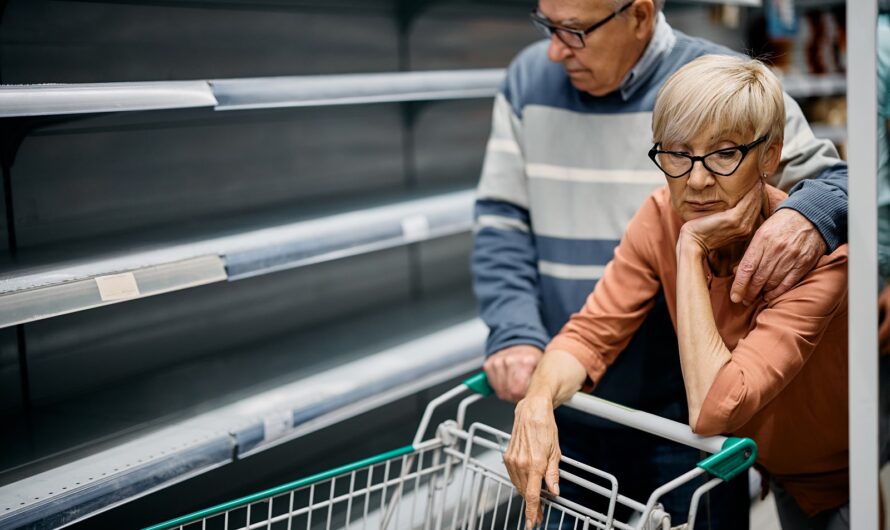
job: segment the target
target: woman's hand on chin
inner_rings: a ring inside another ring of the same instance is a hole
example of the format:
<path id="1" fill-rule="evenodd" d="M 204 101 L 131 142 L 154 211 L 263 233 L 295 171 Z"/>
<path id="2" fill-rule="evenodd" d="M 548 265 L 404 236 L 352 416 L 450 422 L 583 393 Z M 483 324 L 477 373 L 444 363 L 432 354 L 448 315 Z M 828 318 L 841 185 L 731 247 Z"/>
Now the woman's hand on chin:
<path id="1" fill-rule="evenodd" d="M 687 221 L 682 226 L 678 243 L 678 250 L 681 246 L 694 244 L 699 247 L 704 253 L 721 248 L 746 238 L 754 232 L 755 225 L 762 208 L 764 184 L 762 180 L 759 179 L 731 209 Z"/>

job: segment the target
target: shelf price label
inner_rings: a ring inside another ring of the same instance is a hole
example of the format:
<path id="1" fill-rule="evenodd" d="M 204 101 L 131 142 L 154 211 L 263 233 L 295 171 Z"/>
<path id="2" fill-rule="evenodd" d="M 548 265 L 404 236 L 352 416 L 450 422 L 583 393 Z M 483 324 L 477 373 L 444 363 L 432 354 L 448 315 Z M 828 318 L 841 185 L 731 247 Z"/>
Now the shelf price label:
<path id="1" fill-rule="evenodd" d="M 95 279 L 101 299 L 106 302 L 123 300 L 135 298 L 140 296 L 139 288 L 135 277 L 132 272 L 96 277 Z"/>
<path id="2" fill-rule="evenodd" d="M 410 242 L 424 240 L 429 236 L 430 229 L 429 222 L 426 216 L 421 214 L 408 216 L 402 219 L 401 224 L 403 234 L 406 240 Z"/>

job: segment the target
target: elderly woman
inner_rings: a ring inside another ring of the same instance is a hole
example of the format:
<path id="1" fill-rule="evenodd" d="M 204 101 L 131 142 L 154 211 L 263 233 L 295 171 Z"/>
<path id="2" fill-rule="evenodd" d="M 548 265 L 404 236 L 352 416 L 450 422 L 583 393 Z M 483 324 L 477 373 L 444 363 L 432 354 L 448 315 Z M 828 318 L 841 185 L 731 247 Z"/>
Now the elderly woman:
<path id="1" fill-rule="evenodd" d="M 848 527 L 847 351 L 847 250 L 845 245 L 828 255 L 795 287 L 780 297 L 746 306 L 729 301 L 734 271 L 756 229 L 785 198 L 785 194 L 765 182 L 780 162 L 785 117 L 782 88 L 773 74 L 758 61 L 724 56 L 704 56 L 677 70 L 660 91 L 653 115 L 654 146 L 648 155 L 666 176 L 667 185 L 651 194 L 633 218 L 594 292 L 550 344 L 533 377 L 525 399 L 517 404 L 513 436 L 504 459 L 512 480 L 526 500 L 528 524 L 539 517 L 541 479 L 557 495 L 559 449 L 552 411 L 582 388 L 592 390 L 643 321 L 660 290 L 664 292 L 677 333 L 691 428 L 702 435 L 729 434 L 753 438 L 759 446 L 758 464 L 770 475 L 783 529 Z"/>

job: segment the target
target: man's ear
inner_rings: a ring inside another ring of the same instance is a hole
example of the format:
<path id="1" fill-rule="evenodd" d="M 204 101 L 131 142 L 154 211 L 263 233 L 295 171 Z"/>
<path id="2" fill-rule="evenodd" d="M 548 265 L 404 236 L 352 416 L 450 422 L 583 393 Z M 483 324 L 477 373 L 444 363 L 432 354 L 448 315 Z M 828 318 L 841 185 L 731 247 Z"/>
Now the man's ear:
<path id="1" fill-rule="evenodd" d="M 778 169 L 781 158 L 781 154 L 783 146 L 783 141 L 774 142 L 767 150 L 763 158 L 763 172 L 764 172 L 770 175 L 774 174 Z"/>
<path id="2" fill-rule="evenodd" d="M 637 0 L 630 9 L 630 14 L 634 27 L 634 33 L 637 38 L 645 39 L 649 37 L 654 27 L 655 21 L 655 7 L 652 0 Z"/>

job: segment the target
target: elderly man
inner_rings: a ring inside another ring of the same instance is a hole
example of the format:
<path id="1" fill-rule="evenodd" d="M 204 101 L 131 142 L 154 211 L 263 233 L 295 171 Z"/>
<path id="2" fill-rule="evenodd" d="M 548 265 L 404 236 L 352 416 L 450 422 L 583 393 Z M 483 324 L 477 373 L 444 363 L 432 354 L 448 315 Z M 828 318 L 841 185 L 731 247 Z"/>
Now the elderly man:
<path id="1" fill-rule="evenodd" d="M 541 0 L 530 18 L 550 39 L 530 46 L 514 59 L 494 106 L 492 129 L 478 191 L 473 262 L 474 285 L 483 318 L 490 328 L 485 371 L 500 398 L 517 402 L 523 395 L 546 344 L 582 305 L 609 259 L 626 225 L 645 197 L 664 181 L 645 156 L 651 142 L 650 121 L 657 91 L 671 74 L 700 55 L 735 52 L 673 30 L 660 12 L 661 0 Z M 846 168 L 829 142 L 815 139 L 795 102 L 786 96 L 785 143 L 778 171 L 769 178 L 772 184 L 792 194 L 757 232 L 738 268 L 732 290 L 732 302 L 749 305 L 761 296 L 770 301 L 797 283 L 827 253 L 846 241 Z M 557 415 L 562 453 L 615 474 L 625 495 L 645 498 L 655 487 L 692 468 L 700 458 L 698 452 L 558 409 Z M 689 421 L 675 334 L 662 298 L 639 331 L 594 391 L 596 395 L 682 422 Z M 702 512 L 716 528 L 748 528 L 747 484 L 743 478 L 715 490 Z M 667 500 L 667 508 L 682 521 L 688 507 L 688 489 Z M 574 493 L 564 486 L 562 494 L 571 497 Z"/>

